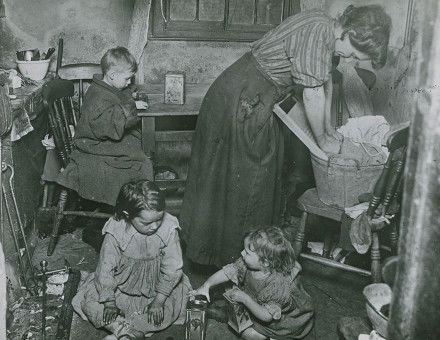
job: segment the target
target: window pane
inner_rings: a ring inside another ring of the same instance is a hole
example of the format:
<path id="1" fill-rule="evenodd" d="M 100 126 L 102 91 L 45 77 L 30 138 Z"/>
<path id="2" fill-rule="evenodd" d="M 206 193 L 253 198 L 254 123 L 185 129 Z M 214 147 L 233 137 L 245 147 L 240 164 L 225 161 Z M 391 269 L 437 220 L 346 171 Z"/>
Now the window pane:
<path id="1" fill-rule="evenodd" d="M 223 21 L 224 18 L 225 0 L 200 0 L 200 11 L 199 16 L 200 20 L 211 21 Z"/>
<path id="2" fill-rule="evenodd" d="M 257 0 L 257 24 L 279 24 L 281 21 L 281 17 L 283 0 Z"/>
<path id="3" fill-rule="evenodd" d="M 253 24 L 254 12 L 254 6 L 255 0 L 229 0 L 229 16 L 228 20 L 230 24 Z"/>
<path id="4" fill-rule="evenodd" d="M 196 0 L 165 0 L 164 3 L 168 2 L 170 5 L 170 20 L 180 20 L 191 21 L 195 19 L 196 15 Z"/>

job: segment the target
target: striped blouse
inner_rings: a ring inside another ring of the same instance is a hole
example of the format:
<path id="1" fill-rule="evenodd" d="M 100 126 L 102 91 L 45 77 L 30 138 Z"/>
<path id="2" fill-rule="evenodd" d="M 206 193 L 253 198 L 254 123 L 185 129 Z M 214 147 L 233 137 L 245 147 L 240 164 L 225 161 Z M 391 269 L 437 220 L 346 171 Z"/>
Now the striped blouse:
<path id="1" fill-rule="evenodd" d="M 335 40 L 334 31 L 334 20 L 323 12 L 316 10 L 303 12 L 287 18 L 278 26 L 274 29 L 268 32 L 259 40 L 252 44 L 252 53 L 265 72 L 280 86 L 288 86 L 294 83 L 302 85 L 306 87 L 313 87 L 320 86 L 329 79 L 332 65 L 332 58 L 334 51 L 334 44 Z"/>

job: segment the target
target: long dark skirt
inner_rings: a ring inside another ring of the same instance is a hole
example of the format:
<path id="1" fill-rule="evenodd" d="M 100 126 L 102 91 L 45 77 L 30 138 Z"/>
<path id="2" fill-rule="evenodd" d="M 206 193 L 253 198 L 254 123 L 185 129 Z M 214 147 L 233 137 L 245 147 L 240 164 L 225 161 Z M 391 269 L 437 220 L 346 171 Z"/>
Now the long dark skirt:
<path id="1" fill-rule="evenodd" d="M 258 65 L 251 53 L 247 53 L 221 74 L 210 87 L 203 101 L 199 114 L 192 146 L 192 153 L 186 189 L 180 219 L 187 256 L 196 263 L 221 266 L 237 258 L 243 246 L 243 235 L 253 228 L 277 223 L 280 217 L 281 185 L 281 176 L 284 148 L 283 136 L 281 124 L 272 112 L 273 104 L 282 98 L 283 92 L 258 69 Z"/>

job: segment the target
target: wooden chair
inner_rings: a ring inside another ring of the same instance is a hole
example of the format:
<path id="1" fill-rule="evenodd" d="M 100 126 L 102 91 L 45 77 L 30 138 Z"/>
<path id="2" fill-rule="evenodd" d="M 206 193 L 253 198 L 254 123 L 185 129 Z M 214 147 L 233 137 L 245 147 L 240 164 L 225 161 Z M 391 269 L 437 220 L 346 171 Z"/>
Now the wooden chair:
<path id="1" fill-rule="evenodd" d="M 81 114 L 81 107 L 83 102 L 84 92 L 84 83 L 92 80 L 94 75 L 102 73 L 101 68 L 99 64 L 85 63 L 78 64 L 70 64 L 61 66 L 58 73 L 60 78 L 65 80 L 78 81 L 78 99 L 79 117 Z"/>
<path id="2" fill-rule="evenodd" d="M 298 200 L 298 208 L 303 211 L 299 228 L 294 239 L 294 249 L 297 254 L 304 258 L 329 266 L 358 273 L 364 275 L 371 275 L 374 282 L 379 282 L 381 278 L 380 272 L 381 264 L 379 234 L 380 230 L 372 230 L 371 259 L 371 271 L 364 270 L 359 268 L 340 263 L 330 259 L 331 247 L 331 235 L 328 231 L 325 238 L 323 256 L 318 256 L 301 253 L 304 241 L 307 221 L 309 214 L 320 216 L 339 222 L 341 222 L 344 211 L 343 209 L 327 205 L 320 201 L 315 187 L 306 191 Z M 388 135 L 387 146 L 390 153 L 380 177 L 375 184 L 374 188 L 367 212 L 368 217 L 372 219 L 381 216 L 397 214 L 399 210 L 399 203 L 402 192 L 402 172 L 404 165 L 408 136 L 408 125 L 396 130 Z M 392 229 L 390 232 L 390 245 L 392 253 L 396 253 L 398 235 L 396 219 L 393 219 L 390 225 Z"/>
<path id="3" fill-rule="evenodd" d="M 72 81 L 59 79 L 55 79 L 44 85 L 42 93 L 44 106 L 49 116 L 49 123 L 54 138 L 55 146 L 64 169 L 69 162 L 69 156 L 72 150 L 72 140 L 73 134 L 72 127 L 76 127 L 77 115 L 73 102 L 74 88 Z M 68 215 L 98 218 L 110 218 L 110 214 L 92 211 L 65 210 L 68 194 L 67 188 L 62 188 L 57 204 L 50 241 L 47 252 L 48 256 L 52 255 L 58 238 L 60 224 L 63 217 Z"/>
<path id="4" fill-rule="evenodd" d="M 92 63 L 83 63 L 62 65 L 63 51 L 63 39 L 59 39 L 58 46 L 57 68 L 56 71 L 57 77 L 62 79 L 74 81 L 75 83 L 78 82 L 78 109 L 79 117 L 81 114 L 81 106 L 82 106 L 85 88 L 85 83 L 90 82 L 95 74 L 101 74 L 102 72 L 100 64 Z"/>

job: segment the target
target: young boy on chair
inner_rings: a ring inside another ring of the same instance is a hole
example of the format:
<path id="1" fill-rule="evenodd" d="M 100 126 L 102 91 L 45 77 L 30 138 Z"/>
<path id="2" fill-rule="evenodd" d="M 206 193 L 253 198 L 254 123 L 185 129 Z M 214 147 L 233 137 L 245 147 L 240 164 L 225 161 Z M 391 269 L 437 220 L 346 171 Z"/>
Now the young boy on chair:
<path id="1" fill-rule="evenodd" d="M 134 58 L 125 47 L 117 47 L 108 50 L 101 59 L 102 76 L 94 78 L 84 97 L 81 116 L 78 122 L 74 139 L 74 149 L 70 156 L 70 162 L 58 178 L 58 183 L 77 192 L 82 198 L 114 206 L 120 187 L 129 180 L 143 179 L 153 180 L 153 170 L 151 160 L 147 158 L 142 149 L 141 142 L 140 120 L 137 116 L 136 106 L 128 87 L 137 69 L 137 64 Z"/>

